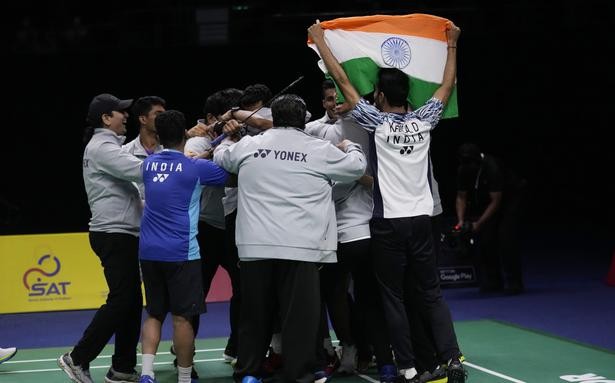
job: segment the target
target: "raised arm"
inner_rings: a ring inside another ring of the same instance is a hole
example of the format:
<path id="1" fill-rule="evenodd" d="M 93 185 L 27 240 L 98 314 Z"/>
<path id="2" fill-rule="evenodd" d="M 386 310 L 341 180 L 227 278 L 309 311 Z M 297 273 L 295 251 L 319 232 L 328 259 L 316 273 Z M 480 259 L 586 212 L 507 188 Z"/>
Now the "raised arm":
<path id="1" fill-rule="evenodd" d="M 143 182 L 142 171 L 142 160 L 136 157 L 121 147 L 109 142 L 106 142 L 101 144 L 97 150 L 96 158 L 99 169 L 117 178 L 133 182 Z"/>
<path id="2" fill-rule="evenodd" d="M 326 146 L 327 152 L 326 174 L 334 181 L 341 182 L 350 182 L 358 180 L 365 172 L 367 163 L 364 154 L 361 149 L 361 146 L 346 139 L 335 146 L 331 145 Z"/>
<path id="3" fill-rule="evenodd" d="M 253 111 L 243 110 L 237 110 L 231 109 L 221 116 L 221 120 L 228 121 L 232 119 L 237 121 L 254 127 L 260 130 L 266 130 L 272 128 L 273 124 L 271 120 L 261 117 L 257 111 L 256 115 Z"/>
<path id="4" fill-rule="evenodd" d="M 456 76 L 456 65 L 457 41 L 461 32 L 458 26 L 451 22 L 447 27 L 447 59 L 445 65 L 442 84 L 434 93 L 433 97 L 439 99 L 446 105 L 454 87 Z"/>
<path id="5" fill-rule="evenodd" d="M 316 46 L 329 74 L 334 80 L 342 92 L 346 100 L 349 105 L 348 109 L 352 109 L 359 102 L 360 96 L 354 87 L 350 82 L 346 74 L 341 66 L 328 47 L 324 38 L 324 32 L 318 20 L 317 22 L 308 28 L 309 36 Z"/>

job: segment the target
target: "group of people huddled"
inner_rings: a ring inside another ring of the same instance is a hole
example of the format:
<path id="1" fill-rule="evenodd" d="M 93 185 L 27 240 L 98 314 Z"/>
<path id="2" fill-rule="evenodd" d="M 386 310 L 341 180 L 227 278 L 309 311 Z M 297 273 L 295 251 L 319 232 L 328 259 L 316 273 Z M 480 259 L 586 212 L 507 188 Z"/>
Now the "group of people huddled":
<path id="1" fill-rule="evenodd" d="M 272 98 L 269 88 L 259 83 L 241 90 L 229 87 L 207 96 L 203 118 L 190 130 L 182 112 L 168 109 L 165 100 L 154 95 L 126 101 L 109 94 L 99 94 L 90 103 L 82 172 L 91 212 L 89 244 L 102 263 L 110 293 L 73 349 L 58 358 L 58 364 L 74 382 L 92 383 L 89 366 L 114 334 L 116 348 L 104 381 L 155 383 L 154 359 L 159 347 L 162 323 L 170 311 L 173 323 L 172 352 L 175 356 L 179 383 L 199 381 L 193 361 L 200 314 L 205 313 L 205 301 L 218 265 L 227 271 L 231 281 L 230 335 L 222 357 L 232 365 L 235 382 L 252 383 L 264 381 L 324 383 L 334 374 L 354 374 L 376 366 L 381 382 L 465 382 L 466 376 L 449 309 L 440 290 L 431 225 L 434 208 L 429 150 L 431 130 L 436 127 L 456 81 L 456 44 L 461 30 L 452 23 L 447 30 L 448 54 L 442 83 L 425 105 L 411 111 L 407 101 L 409 84 L 406 74 L 395 68 L 380 69 L 372 103 L 359 96 L 326 44 L 318 22 L 308 29 L 332 79 L 322 83 L 323 118 L 311 120 L 304 99 L 291 93 Z M 400 153 L 400 144 L 388 139 L 390 123 L 412 126 L 421 136 L 410 153 Z M 139 135 L 132 142 L 124 143 L 129 109 L 140 125 Z M 145 288 L 147 318 L 142 322 L 141 280 Z M 137 374 L 137 344 L 141 337 L 142 369 Z M 336 349 L 330 337 L 329 319 L 340 345 Z M 339 88 L 346 102 L 337 104 Z"/>

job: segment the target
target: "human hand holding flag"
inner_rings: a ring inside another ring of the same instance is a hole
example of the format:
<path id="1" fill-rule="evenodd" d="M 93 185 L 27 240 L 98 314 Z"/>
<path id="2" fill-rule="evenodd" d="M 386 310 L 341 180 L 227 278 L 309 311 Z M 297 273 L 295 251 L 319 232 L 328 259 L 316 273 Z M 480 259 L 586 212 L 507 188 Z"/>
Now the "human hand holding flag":
<path id="1" fill-rule="evenodd" d="M 408 100 L 413 109 L 420 107 L 436 92 L 445 81 L 445 68 L 448 57 L 449 46 L 453 40 L 455 47 L 460 31 L 451 21 L 444 18 L 423 14 L 412 14 L 399 16 L 379 15 L 360 17 L 341 18 L 314 24 L 309 30 L 308 45 L 322 57 L 316 46 L 314 39 L 322 38 L 345 73 L 352 85 L 361 96 L 372 93 L 377 82 L 377 72 L 382 67 L 392 67 L 400 69 L 407 75 L 410 83 L 410 92 Z M 443 117 L 448 118 L 458 116 L 456 84 L 454 78 Z M 328 73 L 321 59 L 319 65 L 323 72 Z"/>

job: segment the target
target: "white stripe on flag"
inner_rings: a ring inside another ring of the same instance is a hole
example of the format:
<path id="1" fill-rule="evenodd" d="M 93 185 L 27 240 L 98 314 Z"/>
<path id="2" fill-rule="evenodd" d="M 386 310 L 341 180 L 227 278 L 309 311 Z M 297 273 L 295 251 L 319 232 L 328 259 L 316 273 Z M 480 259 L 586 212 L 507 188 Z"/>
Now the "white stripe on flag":
<path id="1" fill-rule="evenodd" d="M 370 32 L 337 30 L 325 30 L 325 38 L 335 57 L 341 63 L 353 59 L 365 57 L 370 57 L 379 67 L 390 67 L 383 61 L 381 49 L 382 43 L 393 36 L 404 40 L 409 44 L 411 53 L 410 63 L 404 68 L 399 68 L 410 76 L 421 80 L 441 84 L 447 55 L 447 47 L 445 42 L 427 38 L 412 36 Z M 317 50 L 314 45 L 310 44 L 311 48 Z"/>

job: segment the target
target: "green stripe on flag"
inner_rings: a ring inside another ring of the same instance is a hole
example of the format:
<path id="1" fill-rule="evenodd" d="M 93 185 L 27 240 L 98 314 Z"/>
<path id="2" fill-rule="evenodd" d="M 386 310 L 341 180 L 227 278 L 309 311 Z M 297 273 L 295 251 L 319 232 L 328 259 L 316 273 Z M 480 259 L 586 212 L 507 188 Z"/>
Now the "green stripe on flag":
<path id="1" fill-rule="evenodd" d="M 379 68 L 377 64 L 369 58 L 364 57 L 349 60 L 341 64 L 344 70 L 357 91 L 363 96 L 372 93 L 377 82 L 377 76 Z M 409 76 L 410 86 L 410 92 L 408 100 L 413 110 L 423 105 L 426 101 L 430 99 L 438 88 L 440 84 L 425 81 Z M 458 117 L 457 93 L 457 89 L 455 86 L 444 111 L 442 118 L 447 118 Z M 341 102 L 345 101 L 342 95 L 338 88 L 338 96 Z"/>

